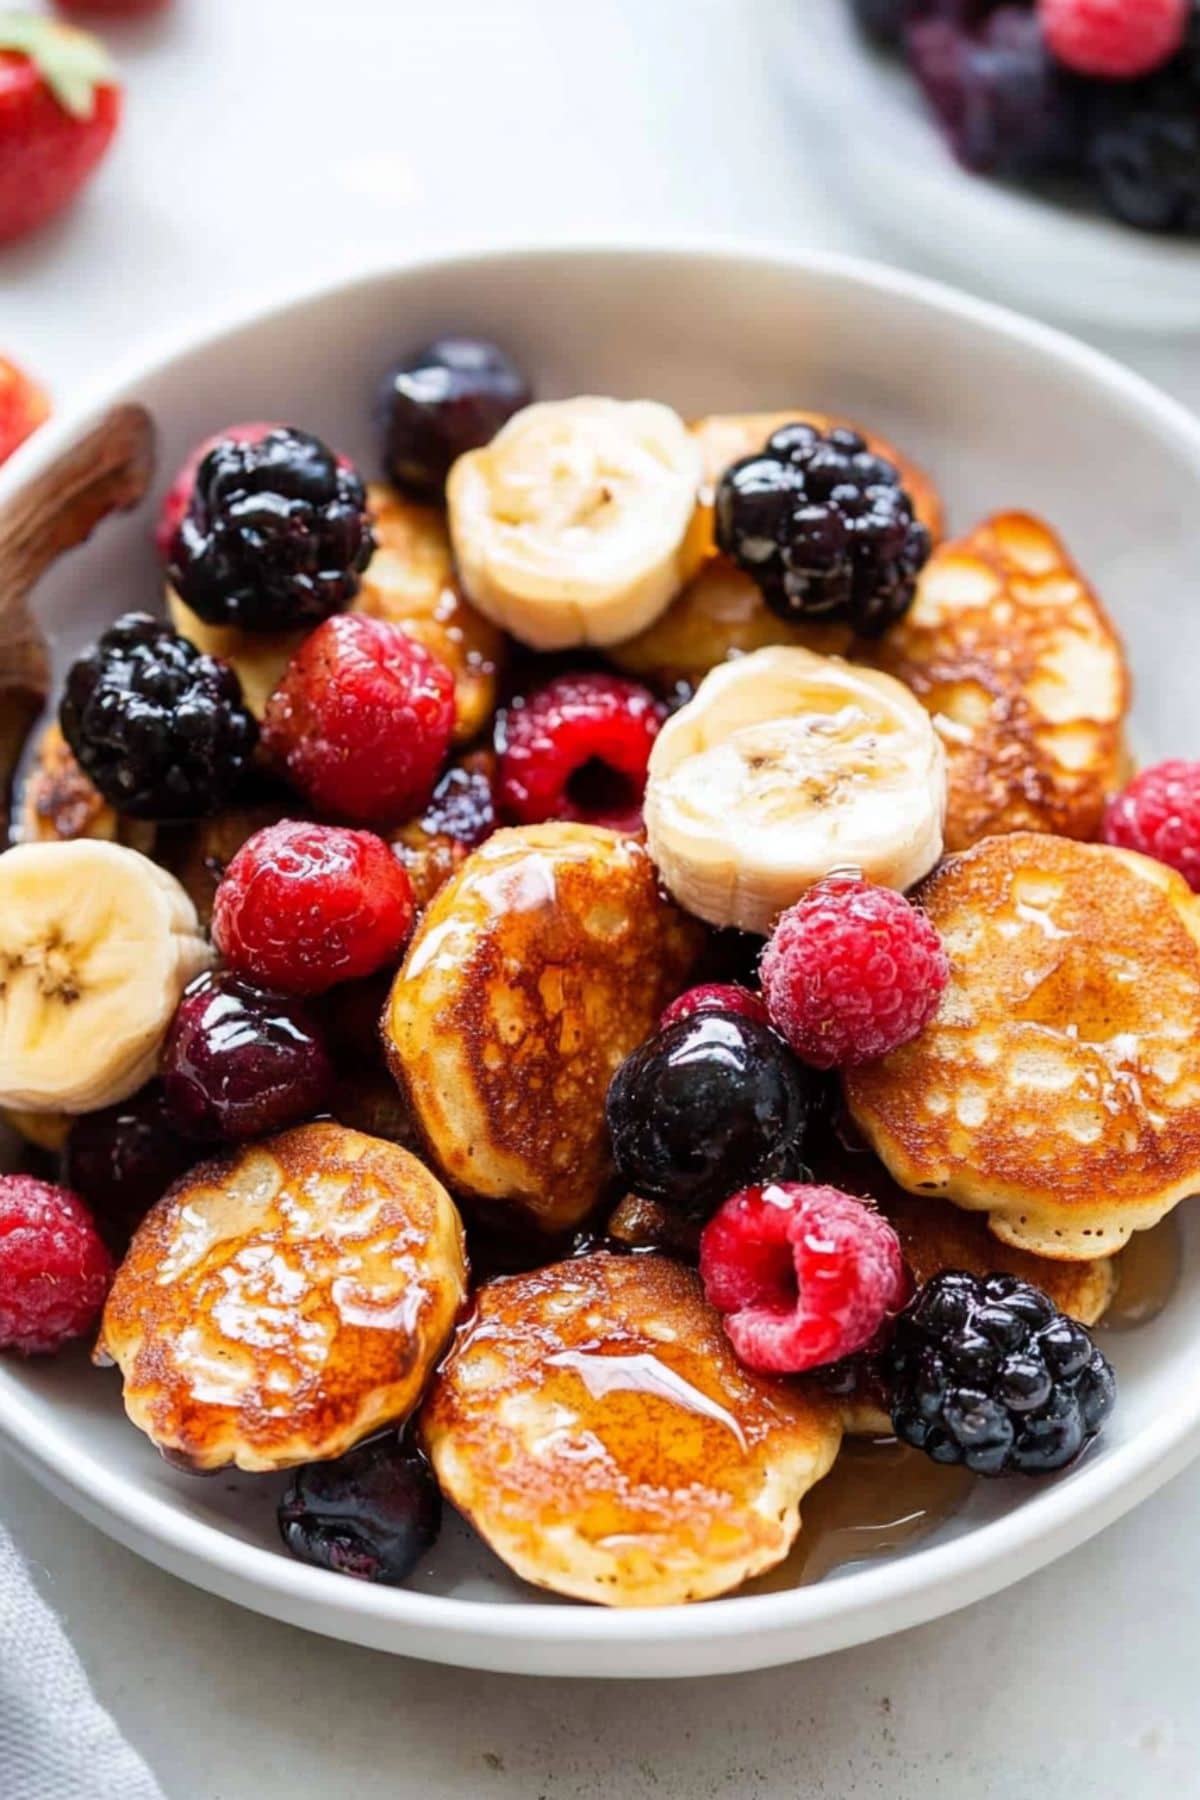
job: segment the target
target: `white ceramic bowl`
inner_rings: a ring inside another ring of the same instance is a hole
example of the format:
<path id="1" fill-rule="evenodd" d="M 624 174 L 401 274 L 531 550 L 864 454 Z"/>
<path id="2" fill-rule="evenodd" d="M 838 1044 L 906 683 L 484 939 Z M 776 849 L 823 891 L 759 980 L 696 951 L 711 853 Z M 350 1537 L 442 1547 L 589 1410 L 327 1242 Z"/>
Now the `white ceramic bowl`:
<path id="1" fill-rule="evenodd" d="M 1019 187 L 969 174 L 954 161 L 913 78 L 897 57 L 874 51 L 854 25 L 849 0 L 771 0 L 775 66 L 794 97 L 798 135 L 852 208 L 898 248 L 915 249 L 932 266 L 981 292 L 1056 318 L 1095 326 L 1175 333 L 1200 329 L 1200 243 L 1138 232 L 1103 214 L 1070 207 Z"/>
<path id="2" fill-rule="evenodd" d="M 398 350 L 446 327 L 485 332 L 510 345 L 545 394 L 591 391 L 660 397 L 689 414 L 802 404 L 860 418 L 908 448 L 936 473 L 957 528 L 1002 505 L 1036 508 L 1062 529 L 1129 635 L 1138 681 L 1138 732 L 1150 752 L 1200 752 L 1193 670 L 1200 666 L 1200 611 L 1195 604 L 1195 519 L 1200 502 L 1200 423 L 1143 382 L 1069 339 L 920 280 L 834 258 L 732 249 L 612 249 L 482 254 L 388 272 L 302 298 L 140 368 L 102 396 L 146 402 L 163 431 L 159 490 L 190 444 L 235 417 L 287 417 L 313 427 L 374 467 L 369 401 L 379 371 Z M 1200 1217 L 1187 1218 L 1181 1291 L 1152 1326 L 1109 1341 L 1123 1390 L 1111 1431 L 1080 1466 L 1051 1483 L 981 1485 L 965 1510 L 918 1547 L 788 1592 L 724 1599 L 693 1608 L 620 1613 L 552 1601 L 520 1585 L 455 1521 L 407 1590 L 375 1589 L 293 1563 L 277 1547 L 272 1510 L 278 1483 L 236 1477 L 199 1480 L 174 1472 L 123 1419 L 115 1376 L 90 1370 L 82 1356 L 37 1363 L 0 1359 L 0 1435 L 38 1479 L 103 1529 L 162 1566 L 228 1598 L 315 1630 L 385 1649 L 465 1665 L 559 1675 L 694 1675 L 754 1668 L 817 1654 L 916 1624 L 996 1590 L 1085 1539 L 1181 1468 L 1200 1440 Z M 135 516 L 111 521 L 45 581 L 37 603 L 62 652 L 121 609 L 158 599 L 158 577 L 148 535 L 157 493 Z M 0 504 L 94 422 L 99 405 L 55 420 L 0 475 Z"/>

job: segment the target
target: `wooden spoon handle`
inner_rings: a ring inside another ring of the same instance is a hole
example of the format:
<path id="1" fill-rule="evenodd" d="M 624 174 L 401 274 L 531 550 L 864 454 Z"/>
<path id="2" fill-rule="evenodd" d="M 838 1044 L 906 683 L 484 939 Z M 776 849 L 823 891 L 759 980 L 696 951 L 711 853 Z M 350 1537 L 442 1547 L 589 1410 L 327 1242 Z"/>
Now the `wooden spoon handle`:
<path id="1" fill-rule="evenodd" d="M 154 425 L 147 411 L 136 404 L 115 406 L 96 427 L 0 508 L 0 829 L 8 826 L 4 803 L 29 728 L 49 696 L 50 660 L 47 643 L 30 610 L 29 598 L 37 582 L 60 554 L 82 543 L 109 513 L 134 507 L 148 490 L 154 467 Z"/>

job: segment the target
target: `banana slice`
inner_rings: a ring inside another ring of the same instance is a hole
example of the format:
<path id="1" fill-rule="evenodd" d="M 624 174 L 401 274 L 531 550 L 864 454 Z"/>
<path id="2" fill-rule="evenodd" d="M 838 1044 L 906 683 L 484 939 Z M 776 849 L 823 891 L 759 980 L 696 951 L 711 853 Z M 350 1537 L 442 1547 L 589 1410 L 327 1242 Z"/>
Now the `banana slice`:
<path id="1" fill-rule="evenodd" d="M 614 643 L 638 633 L 665 609 L 695 566 L 687 547 L 702 472 L 700 451 L 680 418 L 669 408 L 654 402 L 583 397 L 531 405 L 515 415 L 488 446 L 457 459 L 447 483 L 450 528 L 461 578 L 476 607 L 527 645 L 544 650 Z"/>
<path id="2" fill-rule="evenodd" d="M 20 846 L 0 854 L 0 1105 L 28 1112 L 81 1113 L 119 1101 L 138 1089 L 154 1072 L 160 1045 L 185 984 L 212 960 L 191 901 L 174 878 L 135 850 L 95 839 Z"/>
<path id="3" fill-rule="evenodd" d="M 766 935 L 779 913 L 831 870 L 852 867 L 874 881 L 903 891 L 929 871 L 941 853 L 947 785 L 944 752 L 925 710 L 898 681 L 797 647 L 771 647 L 711 671 L 693 699 L 664 726 L 651 755 L 644 811 L 650 851 L 669 889 L 684 908 L 711 923 Z"/>

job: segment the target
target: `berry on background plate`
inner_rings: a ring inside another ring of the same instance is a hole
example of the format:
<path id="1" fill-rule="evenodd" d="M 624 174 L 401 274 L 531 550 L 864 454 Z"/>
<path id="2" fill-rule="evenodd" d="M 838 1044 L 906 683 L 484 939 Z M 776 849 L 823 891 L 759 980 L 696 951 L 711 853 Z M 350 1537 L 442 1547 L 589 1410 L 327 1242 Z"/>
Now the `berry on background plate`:
<path id="1" fill-rule="evenodd" d="M 748 1189 L 729 1198 L 706 1225 L 700 1241 L 699 1267 L 707 1298 L 724 1316 L 725 1328 L 740 1361 L 749 1368 L 773 1374 L 794 1374 L 832 1365 L 869 1347 L 906 1303 L 911 1289 L 899 1240 L 891 1224 L 870 1206 L 832 1187 L 785 1183 Z"/>
<path id="2" fill-rule="evenodd" d="M 0 13 L 0 245 L 24 235 L 65 209 L 105 156 L 121 118 L 122 94 L 112 62 L 100 42 L 85 32 L 34 13 Z"/>
<path id="3" fill-rule="evenodd" d="M 1170 60 L 1184 46 L 1191 10 L 1191 0 L 1037 0 L 1037 20 L 1050 53 L 1065 67 L 1080 75 L 1108 79 L 1131 79 L 1151 73 Z"/>
<path id="4" fill-rule="evenodd" d="M 12 1349 L 27 1355 L 47 1354 L 88 1333 L 98 1317 L 112 1278 L 113 1262 L 83 1201 L 70 1190 L 22 1174 L 0 1175 L 0 1350 Z"/>
<path id="5" fill-rule="evenodd" d="M 1062 1314 L 1041 1290 L 1010 1274 L 974 1275 L 949 1269 L 926 1282 L 898 1322 L 883 1364 L 896 1436 L 941 1463 L 964 1464 L 978 1475 L 1046 1474 L 1068 1465 L 1100 1430 L 1115 1401 L 1114 1372 L 1084 1326 Z"/>
<path id="6" fill-rule="evenodd" d="M 4 357 L 0 357 L 0 465 L 49 417 L 50 407 L 46 394 L 18 366 Z"/>
<path id="7" fill-rule="evenodd" d="M 385 471 L 398 487 L 418 499 L 441 500 L 448 471 L 458 456 L 487 444 L 512 415 L 530 403 L 533 394 L 522 372 L 499 346 L 467 336 L 446 336 L 408 355 L 389 371 L 380 388 L 376 409 Z"/>
<path id="8" fill-rule="evenodd" d="M 649 690 L 630 680 L 603 671 L 564 674 L 510 703 L 498 718 L 496 730 L 498 799 L 504 815 L 516 824 L 535 824 L 556 818 L 633 833 L 642 829 L 641 807 L 651 750 L 667 711 Z"/>
<path id="9" fill-rule="evenodd" d="M 263 748 L 281 773 L 317 810 L 366 825 L 393 825 L 406 820 L 427 805 L 450 746 L 455 716 L 454 681 L 450 670 L 399 626 L 357 614 L 332 617 L 309 636 L 294 655 L 266 708 Z"/>
<path id="10" fill-rule="evenodd" d="M 950 971 L 945 951 L 931 922 L 901 894 L 851 876 L 834 875 L 818 884 L 781 916 L 761 958 L 761 980 L 771 1022 L 804 1061 L 819 1069 L 850 1066 L 882 1057 L 917 1035 L 935 1012 Z"/>
<path id="11" fill-rule="evenodd" d="M 215 896 L 212 923 L 213 941 L 232 967 L 250 981 L 286 994 L 317 994 L 337 984 L 367 976 L 397 960 L 413 926 L 414 906 L 410 879 L 389 846 L 371 833 L 287 819 L 258 831 L 231 860 Z"/>
<path id="12" fill-rule="evenodd" d="M 163 821 L 195 819 L 217 812 L 237 794 L 257 741 L 258 726 L 243 704 L 239 678 L 229 665 L 200 651 L 165 623 L 141 612 L 122 615 L 68 670 L 59 709 L 59 729 L 81 768 L 110 805 L 130 817 Z"/>

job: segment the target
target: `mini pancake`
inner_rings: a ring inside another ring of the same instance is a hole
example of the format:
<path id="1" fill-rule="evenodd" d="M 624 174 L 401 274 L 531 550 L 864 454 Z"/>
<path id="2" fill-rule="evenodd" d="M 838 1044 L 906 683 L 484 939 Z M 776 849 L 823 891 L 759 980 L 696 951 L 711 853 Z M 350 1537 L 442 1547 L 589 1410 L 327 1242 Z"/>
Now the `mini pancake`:
<path id="1" fill-rule="evenodd" d="M 504 654 L 504 636 L 467 601 L 456 579 L 444 516 L 438 509 L 409 502 L 385 484 L 372 484 L 368 490 L 368 505 L 377 546 L 351 609 L 399 626 L 446 665 L 454 677 L 456 710 L 455 742 L 468 742 L 488 723 L 496 705 L 498 677 Z M 247 707 L 260 719 L 289 661 L 309 632 L 256 633 L 202 621 L 169 586 L 166 605 L 174 627 L 201 650 L 230 662 L 239 675 Z"/>
<path id="2" fill-rule="evenodd" d="M 468 858 L 456 875 L 436 894 L 415 934 L 384 1011 L 382 1028 L 389 1064 L 409 1102 L 431 1156 L 454 1193 L 502 1203 L 502 1213 L 549 1231 L 571 1228 L 600 1199 L 612 1169 L 603 1105 L 616 1066 L 651 1032 L 664 1005 L 682 989 L 706 942 L 703 930 L 662 895 L 651 859 L 640 842 L 603 829 L 559 822 L 498 832 Z"/>
<path id="3" fill-rule="evenodd" d="M 1124 720 L 1130 701 L 1129 673 L 1121 643 L 1101 604 L 1051 529 L 1029 515 L 1010 513 L 992 517 L 967 537 L 939 547 L 922 573 L 910 613 L 876 644 L 860 646 L 860 656 L 905 681 L 930 712 L 946 747 L 949 780 L 947 848 L 963 850 L 987 835 L 1030 829 L 1085 839 L 1097 835 L 1107 797 L 1121 785 L 1125 771 Z"/>
<path id="4" fill-rule="evenodd" d="M 790 412 L 709 416 L 690 427 L 702 450 L 704 480 L 689 542 L 689 560 L 697 572 L 666 612 L 643 632 L 608 651 L 611 660 L 626 673 L 649 682 L 667 694 L 681 686 L 695 688 L 709 670 L 732 657 L 773 645 L 798 645 L 821 654 L 845 654 L 852 640 L 849 628 L 839 624 L 792 624 L 776 616 L 766 605 L 753 579 L 715 549 L 712 500 L 721 474 L 733 462 L 762 449 L 773 432 L 788 423 L 807 422 L 822 429 L 847 422 L 801 408 Z M 944 529 L 941 501 L 925 473 L 882 438 L 864 433 L 872 450 L 896 464 L 918 514 L 937 541 Z"/>
<path id="5" fill-rule="evenodd" d="M 126 1412 L 168 1457 L 199 1472 L 227 1467 L 265 1471 L 338 1456 L 374 1430 L 403 1420 L 417 1403 L 467 1294 L 463 1231 L 457 1212 L 441 1185 L 411 1154 L 391 1143 L 325 1122 L 306 1125 L 200 1165 L 175 1184 L 142 1222 L 116 1277 L 105 1308 L 96 1360 L 116 1362 L 123 1374 Z"/>
<path id="6" fill-rule="evenodd" d="M 15 836 L 20 843 L 65 842 L 86 838 L 117 842 L 150 855 L 156 837 L 153 823 L 123 817 L 103 798 L 78 763 L 55 722 L 46 725 L 33 747 L 30 764 L 22 782 Z"/>
<path id="7" fill-rule="evenodd" d="M 1173 870 L 1133 853 L 1030 832 L 990 838 L 946 862 L 916 893 L 950 954 L 951 977 L 934 1020 L 915 1040 L 878 1062 L 846 1072 L 845 1093 L 854 1120 L 902 1188 L 939 1194 L 988 1216 L 991 1230 L 1002 1241 L 1054 1259 L 1092 1259 L 1110 1255 L 1200 1187 L 1200 901 Z"/>
<path id="8" fill-rule="evenodd" d="M 489 1283 L 480 1292 L 474 1316 L 462 1327 L 421 1412 L 421 1432 L 443 1491 L 518 1576 L 558 1593 L 611 1606 L 672 1605 L 724 1593 L 781 1561 L 799 1532 L 799 1501 L 832 1465 L 842 1437 L 837 1407 L 799 1382 L 770 1381 L 741 1368 L 695 1274 L 666 1257 L 596 1254 Z"/>

